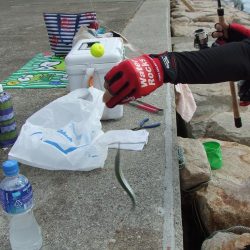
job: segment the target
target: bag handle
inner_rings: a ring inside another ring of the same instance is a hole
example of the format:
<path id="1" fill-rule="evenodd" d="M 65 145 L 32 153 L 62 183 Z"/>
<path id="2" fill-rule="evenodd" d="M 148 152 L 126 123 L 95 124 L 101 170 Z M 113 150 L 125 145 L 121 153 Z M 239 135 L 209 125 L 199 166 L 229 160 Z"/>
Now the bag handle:
<path id="1" fill-rule="evenodd" d="M 61 42 L 67 45 L 70 45 L 72 42 L 73 41 L 69 42 L 64 42 L 61 36 L 61 14 L 57 14 L 57 21 L 59 36 L 59 40 L 60 38 Z M 78 27 L 81 15 L 82 14 L 76 14 L 76 17 L 75 24 L 73 37 L 74 37 L 77 31 L 77 27 Z"/>

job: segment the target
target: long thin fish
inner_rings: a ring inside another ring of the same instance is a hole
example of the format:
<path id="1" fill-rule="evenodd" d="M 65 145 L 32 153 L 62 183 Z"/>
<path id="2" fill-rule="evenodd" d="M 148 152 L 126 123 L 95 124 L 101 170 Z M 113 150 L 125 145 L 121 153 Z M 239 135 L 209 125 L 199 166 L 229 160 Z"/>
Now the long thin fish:
<path id="1" fill-rule="evenodd" d="M 119 145 L 115 159 L 115 174 L 118 181 L 122 187 L 126 192 L 129 196 L 132 202 L 132 210 L 135 209 L 136 203 L 135 195 L 133 190 L 127 181 L 124 175 L 120 166 L 120 145 Z"/>

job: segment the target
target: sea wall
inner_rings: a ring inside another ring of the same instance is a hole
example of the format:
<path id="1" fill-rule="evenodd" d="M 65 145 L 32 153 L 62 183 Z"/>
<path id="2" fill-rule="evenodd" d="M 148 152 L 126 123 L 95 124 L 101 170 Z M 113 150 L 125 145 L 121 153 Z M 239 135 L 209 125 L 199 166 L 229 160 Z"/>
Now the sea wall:
<path id="1" fill-rule="evenodd" d="M 200 231 L 203 238 L 202 250 L 215 249 L 214 246 L 223 249 L 242 249 L 235 247 L 240 245 L 243 247 L 250 244 L 250 236 L 249 232 L 250 222 L 250 215 L 248 212 L 250 208 L 250 197 L 249 193 L 250 181 L 250 159 L 249 155 L 250 149 L 250 107 L 240 107 L 240 113 L 243 125 L 240 129 L 234 126 L 234 119 L 232 111 L 232 104 L 229 84 L 225 82 L 216 84 L 201 84 L 189 85 L 195 99 L 197 105 L 197 109 L 192 119 L 188 124 L 182 121 L 186 128 L 188 138 L 184 139 L 179 136 L 179 146 L 183 147 L 184 158 L 187 164 L 180 171 L 182 191 L 185 189 L 183 204 L 190 203 L 195 209 L 196 213 L 192 214 L 194 220 L 200 220 L 200 227 L 197 227 L 195 233 L 193 225 L 185 225 L 185 220 L 192 215 L 185 216 L 185 210 L 184 213 L 184 245 L 189 245 L 189 249 L 196 249 L 191 241 L 192 235 L 196 235 L 193 241 L 197 241 L 198 237 L 198 231 Z M 196 50 L 194 47 L 194 31 L 201 28 L 207 32 L 209 47 L 214 41 L 210 34 L 214 31 L 214 24 L 218 22 L 217 9 L 217 1 L 207 0 L 202 1 L 196 0 L 191 1 L 185 0 L 171 1 L 171 17 L 172 47 L 173 51 L 187 51 Z M 211 171 L 206 158 L 199 154 L 197 147 L 203 147 L 202 143 L 209 140 L 218 141 L 221 145 L 223 165 L 221 169 Z M 250 27 L 250 15 L 235 8 L 229 5 L 224 5 L 225 19 L 229 22 L 235 22 L 243 24 Z M 217 233 L 233 227 L 233 231 L 229 236 L 227 231 L 219 234 Z M 200 186 L 196 183 L 199 178 L 201 181 Z M 188 195 L 186 189 L 187 185 L 190 189 Z M 215 235 L 210 239 L 205 239 L 212 235 Z M 185 235 L 189 239 L 185 241 Z M 236 229 L 240 227 L 241 231 Z"/>

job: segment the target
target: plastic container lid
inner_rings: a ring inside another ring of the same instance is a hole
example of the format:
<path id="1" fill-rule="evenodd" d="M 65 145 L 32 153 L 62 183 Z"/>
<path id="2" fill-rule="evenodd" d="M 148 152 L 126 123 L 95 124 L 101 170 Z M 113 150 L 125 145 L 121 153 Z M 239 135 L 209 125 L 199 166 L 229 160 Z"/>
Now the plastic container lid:
<path id="1" fill-rule="evenodd" d="M 14 176 L 18 174 L 19 172 L 19 166 L 17 161 L 15 160 L 8 160 L 4 162 L 3 161 L 2 168 L 3 166 L 3 171 L 5 176 Z"/>
<path id="2" fill-rule="evenodd" d="M 68 54 L 65 58 L 66 69 L 69 67 L 79 65 L 87 65 L 87 67 L 90 65 L 95 68 L 97 64 L 105 65 L 108 63 L 117 63 L 123 60 L 124 58 L 124 47 L 122 39 L 117 37 L 111 37 L 109 38 L 100 38 L 84 39 L 80 40 L 76 43 Z M 90 52 L 91 46 L 95 43 L 100 43 L 104 46 L 105 52 L 103 56 L 101 57 L 94 57 Z"/>

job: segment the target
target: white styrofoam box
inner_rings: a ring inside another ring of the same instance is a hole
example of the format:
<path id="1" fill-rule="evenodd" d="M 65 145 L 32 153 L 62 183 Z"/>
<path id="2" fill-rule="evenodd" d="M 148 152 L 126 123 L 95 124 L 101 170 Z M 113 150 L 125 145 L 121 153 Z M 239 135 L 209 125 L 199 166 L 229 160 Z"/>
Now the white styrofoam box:
<path id="1" fill-rule="evenodd" d="M 124 59 L 124 47 L 122 39 L 118 37 L 111 37 L 109 38 L 99 38 L 87 39 L 79 40 L 74 46 L 66 57 L 65 59 L 66 69 L 68 76 L 69 84 L 68 82 L 67 89 L 70 91 L 80 88 L 85 88 L 89 87 L 87 81 L 90 74 L 93 74 L 93 79 L 94 87 L 99 89 L 104 90 L 104 77 L 109 70 Z M 123 105 L 119 105 L 114 108 L 110 109 L 105 107 L 103 115 L 101 120 L 113 119 L 117 119 L 123 116 Z M 98 58 L 91 55 L 90 50 L 91 46 L 97 42 L 101 43 L 104 47 L 104 55 Z"/>

